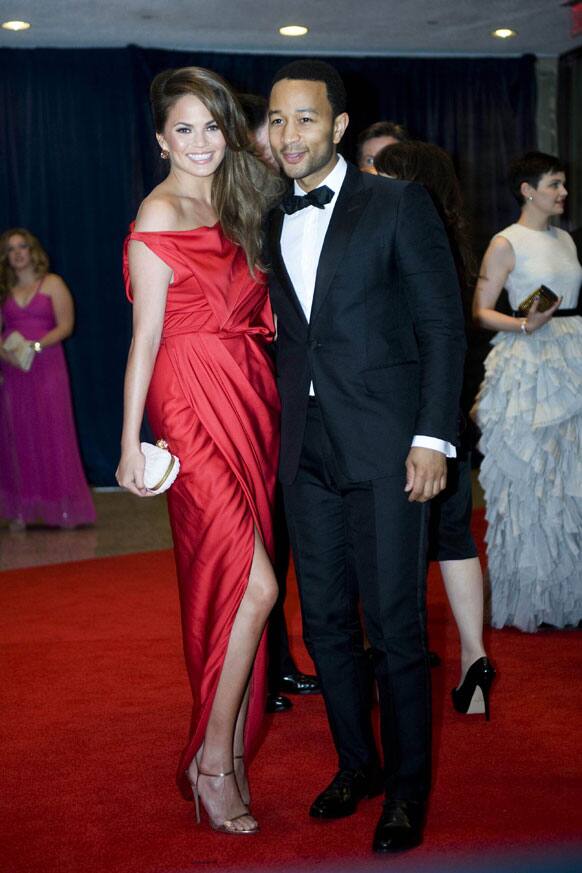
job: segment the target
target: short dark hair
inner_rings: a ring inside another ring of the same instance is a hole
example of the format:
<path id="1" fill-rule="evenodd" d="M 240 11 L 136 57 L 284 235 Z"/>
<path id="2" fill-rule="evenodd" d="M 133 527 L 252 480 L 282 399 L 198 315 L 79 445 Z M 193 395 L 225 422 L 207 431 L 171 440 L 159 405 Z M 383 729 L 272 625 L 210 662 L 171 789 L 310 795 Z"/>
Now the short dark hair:
<path id="1" fill-rule="evenodd" d="M 508 180 L 510 188 L 517 201 L 521 206 L 526 201 L 521 191 L 521 185 L 525 182 L 537 189 L 541 177 L 547 173 L 565 172 L 565 167 L 558 157 L 543 152 L 531 151 L 512 161 L 509 169 Z"/>
<path id="2" fill-rule="evenodd" d="M 386 121 L 379 121 L 374 123 L 360 132 L 358 136 L 356 148 L 356 155 L 358 166 L 361 162 L 363 147 L 370 139 L 389 136 L 394 138 L 399 142 L 409 142 L 410 136 L 406 128 L 401 124 L 388 120 Z"/>
<path id="3" fill-rule="evenodd" d="M 343 81 L 335 68 L 326 62 L 315 59 L 300 59 L 287 64 L 276 73 L 271 88 L 278 82 L 284 79 L 313 81 L 322 82 L 326 85 L 327 97 L 331 105 L 334 118 L 346 111 L 347 101 L 347 95 Z"/>
<path id="4" fill-rule="evenodd" d="M 249 93 L 243 93 L 237 95 L 251 133 L 255 133 L 268 119 L 268 102 L 266 98 L 260 95 Z"/>

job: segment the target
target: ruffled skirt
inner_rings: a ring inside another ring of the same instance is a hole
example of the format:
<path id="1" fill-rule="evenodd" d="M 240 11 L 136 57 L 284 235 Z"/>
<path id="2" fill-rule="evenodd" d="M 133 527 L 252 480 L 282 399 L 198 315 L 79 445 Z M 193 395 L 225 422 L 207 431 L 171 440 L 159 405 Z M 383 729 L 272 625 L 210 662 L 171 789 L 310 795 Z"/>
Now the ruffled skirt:
<path id="1" fill-rule="evenodd" d="M 582 317 L 555 319 L 530 336 L 503 332 L 496 335 L 485 365 L 485 376 L 472 413 L 482 433 L 479 447 L 484 456 L 479 477 L 485 493 L 488 528 L 486 539 L 492 598 L 492 625 L 498 628 L 509 625 L 533 632 L 542 622 L 561 628 L 582 621 Z"/>

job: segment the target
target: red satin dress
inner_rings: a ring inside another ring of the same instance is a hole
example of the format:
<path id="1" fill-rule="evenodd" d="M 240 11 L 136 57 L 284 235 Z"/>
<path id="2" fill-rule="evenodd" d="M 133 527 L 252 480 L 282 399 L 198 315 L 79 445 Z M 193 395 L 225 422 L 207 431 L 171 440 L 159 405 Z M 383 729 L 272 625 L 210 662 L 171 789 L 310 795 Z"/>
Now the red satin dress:
<path id="1" fill-rule="evenodd" d="M 147 398 L 147 415 L 156 440 L 162 437 L 182 463 L 179 475 L 167 494 L 179 585 L 184 649 L 193 697 L 193 710 L 189 737 L 179 768 L 179 781 L 202 743 L 219 680 L 234 619 L 246 589 L 254 551 L 255 526 L 269 555 L 273 556 L 272 514 L 279 445 L 279 401 L 268 347 L 275 335 L 265 276 L 259 272 L 251 277 L 243 250 L 226 239 L 219 224 L 186 231 L 135 232 L 132 225 L 124 246 L 124 276 L 127 294 L 132 299 L 126 251 L 130 239 L 142 242 L 174 271 L 168 291 L 162 338 Z M 251 756 L 256 748 L 266 697 L 266 640 L 263 634 L 252 673 L 245 736 L 245 755 Z"/>

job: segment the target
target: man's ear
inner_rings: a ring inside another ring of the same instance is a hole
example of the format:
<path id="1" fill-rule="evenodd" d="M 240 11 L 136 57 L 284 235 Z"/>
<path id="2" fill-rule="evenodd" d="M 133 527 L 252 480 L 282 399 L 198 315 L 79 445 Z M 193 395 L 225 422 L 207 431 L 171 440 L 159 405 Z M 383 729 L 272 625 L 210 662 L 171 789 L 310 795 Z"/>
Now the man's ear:
<path id="1" fill-rule="evenodd" d="M 336 116 L 333 123 L 333 142 L 337 145 L 341 140 L 349 123 L 349 117 L 347 113 L 343 112 Z"/>

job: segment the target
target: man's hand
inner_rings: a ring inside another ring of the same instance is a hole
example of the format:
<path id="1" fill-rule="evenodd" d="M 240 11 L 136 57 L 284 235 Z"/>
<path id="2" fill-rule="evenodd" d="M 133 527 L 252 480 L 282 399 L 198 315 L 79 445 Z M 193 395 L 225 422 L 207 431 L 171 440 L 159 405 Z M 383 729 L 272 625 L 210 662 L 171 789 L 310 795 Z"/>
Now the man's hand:
<path id="1" fill-rule="evenodd" d="M 409 501 L 425 502 L 436 496 L 446 487 L 447 473 L 446 457 L 443 453 L 431 449 L 420 447 L 412 447 L 405 463 L 407 475 L 405 492 L 409 492 Z"/>

